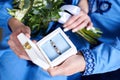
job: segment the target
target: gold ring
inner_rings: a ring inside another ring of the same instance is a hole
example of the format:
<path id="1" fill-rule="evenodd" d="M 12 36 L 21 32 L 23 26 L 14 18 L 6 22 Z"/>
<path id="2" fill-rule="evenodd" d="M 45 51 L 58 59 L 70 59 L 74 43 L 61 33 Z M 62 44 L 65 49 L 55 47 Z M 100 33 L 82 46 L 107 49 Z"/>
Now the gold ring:
<path id="1" fill-rule="evenodd" d="M 31 45 L 27 42 L 23 45 L 25 49 L 31 49 Z"/>

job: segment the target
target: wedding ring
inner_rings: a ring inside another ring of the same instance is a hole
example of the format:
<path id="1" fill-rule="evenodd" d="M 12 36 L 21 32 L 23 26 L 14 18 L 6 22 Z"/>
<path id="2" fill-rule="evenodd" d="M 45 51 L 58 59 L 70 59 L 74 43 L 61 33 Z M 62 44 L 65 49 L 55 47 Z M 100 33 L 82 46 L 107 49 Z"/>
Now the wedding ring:
<path id="1" fill-rule="evenodd" d="M 56 45 L 51 39 L 50 42 L 53 48 L 55 49 L 56 53 L 60 54 L 59 55 L 63 54 L 61 52 Z"/>
<path id="2" fill-rule="evenodd" d="M 25 49 L 31 49 L 31 45 L 27 42 L 23 45 Z"/>

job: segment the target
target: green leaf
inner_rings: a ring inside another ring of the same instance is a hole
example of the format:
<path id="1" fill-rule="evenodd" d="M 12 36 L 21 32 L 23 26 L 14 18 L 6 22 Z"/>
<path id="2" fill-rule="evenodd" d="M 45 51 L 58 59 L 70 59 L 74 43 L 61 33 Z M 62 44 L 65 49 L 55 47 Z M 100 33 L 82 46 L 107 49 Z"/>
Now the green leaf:
<path id="1" fill-rule="evenodd" d="M 59 9 L 61 5 L 63 2 L 63 0 L 14 0 L 13 5 L 14 5 L 14 9 L 10 10 L 9 8 L 8 10 L 9 14 L 10 14 L 14 17 L 21 21 L 21 22 L 25 23 L 25 25 L 29 26 L 34 33 L 34 31 L 36 32 L 35 35 L 40 31 L 42 34 L 43 35 L 45 36 L 46 35 L 46 31 L 48 27 L 49 22 L 54 21 L 59 21 L 57 20 L 61 17 L 60 16 L 58 12 L 60 12 L 60 9 Z M 77 34 L 78 34 L 84 38 L 89 42 L 92 44 L 97 44 L 97 39 L 101 36 L 102 32 L 100 30 L 95 28 L 93 31 L 93 29 L 89 30 L 86 30 L 85 28 L 83 29 L 78 31 Z"/>
<path id="2" fill-rule="evenodd" d="M 86 28 L 84 28 L 82 29 L 78 31 L 77 30 L 77 34 L 81 35 L 82 37 L 92 44 L 98 44 L 98 40 L 96 40 L 100 37 L 101 37 L 102 32 L 98 29 L 95 28 L 93 32 L 93 30 L 86 30 Z M 95 31 L 97 32 L 94 32 Z"/>

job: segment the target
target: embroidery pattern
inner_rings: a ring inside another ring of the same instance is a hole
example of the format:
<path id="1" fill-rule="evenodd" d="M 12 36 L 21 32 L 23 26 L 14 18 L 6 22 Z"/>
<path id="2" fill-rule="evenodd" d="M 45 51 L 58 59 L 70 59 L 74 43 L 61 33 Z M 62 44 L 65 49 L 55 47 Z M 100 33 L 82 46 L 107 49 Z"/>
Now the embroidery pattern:
<path id="1" fill-rule="evenodd" d="M 84 50 L 82 50 L 82 52 L 84 56 L 86 63 L 86 69 L 84 73 L 84 75 L 88 75 L 92 73 L 94 71 L 94 67 L 95 65 L 93 55 L 92 55 L 90 50 L 88 49 Z"/>

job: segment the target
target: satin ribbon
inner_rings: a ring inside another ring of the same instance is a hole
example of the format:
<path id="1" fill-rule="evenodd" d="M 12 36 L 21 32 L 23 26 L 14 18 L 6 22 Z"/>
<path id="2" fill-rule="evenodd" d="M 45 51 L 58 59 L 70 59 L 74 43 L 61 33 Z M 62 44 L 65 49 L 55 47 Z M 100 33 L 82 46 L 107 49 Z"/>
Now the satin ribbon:
<path id="1" fill-rule="evenodd" d="M 80 13 L 81 9 L 80 7 L 73 5 L 64 5 L 60 8 L 61 12 L 59 12 L 60 17 L 61 16 L 58 21 L 60 23 L 65 24 L 63 23 L 67 22 L 68 19 L 73 15 L 78 15 Z"/>

